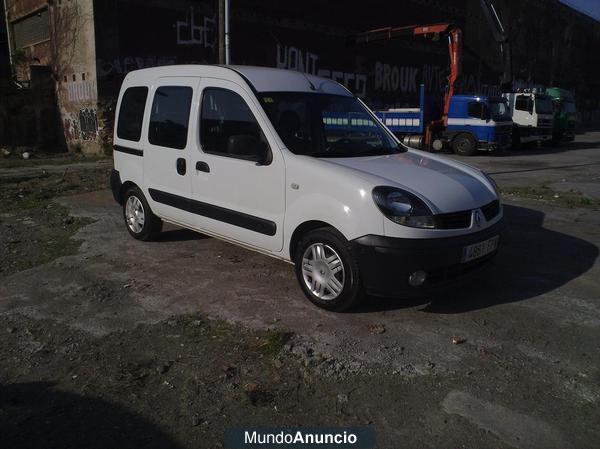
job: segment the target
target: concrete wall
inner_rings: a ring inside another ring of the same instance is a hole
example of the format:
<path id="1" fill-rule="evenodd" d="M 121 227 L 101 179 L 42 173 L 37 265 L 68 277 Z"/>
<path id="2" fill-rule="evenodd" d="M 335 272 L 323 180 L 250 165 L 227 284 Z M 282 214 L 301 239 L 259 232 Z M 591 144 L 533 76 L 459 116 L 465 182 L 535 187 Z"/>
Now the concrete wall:
<path id="1" fill-rule="evenodd" d="M 68 149 L 90 153 L 96 153 L 100 151 L 99 127 L 97 117 L 97 91 L 94 22 L 92 0 L 64 0 L 47 3 L 39 0 L 7 0 L 7 7 L 11 24 L 38 11 L 42 8 L 49 8 L 50 32 L 50 39 L 22 48 L 15 48 L 13 39 L 13 50 L 20 55 L 16 65 L 17 80 L 27 82 L 32 79 L 33 69 L 37 67 L 47 67 L 54 86 L 56 102 L 63 128 L 64 141 Z M 53 122 L 45 126 L 56 126 Z"/>
<path id="2" fill-rule="evenodd" d="M 53 7 L 53 19 L 54 23 L 53 40 L 56 47 L 55 68 L 56 84 L 58 100 L 64 131 L 65 140 L 71 150 L 76 149 L 88 153 L 96 153 L 101 152 L 98 117 L 98 104 L 95 45 L 93 0 L 63 0 L 60 6 L 56 1 Z"/>
<path id="3" fill-rule="evenodd" d="M 0 1 L 0 85 L 6 84 L 11 75 L 10 60 L 9 54 L 8 37 L 7 29 L 5 19 L 4 1 Z"/>
<path id="4" fill-rule="evenodd" d="M 45 87 L 26 89 L 17 89 L 4 86 L 0 88 L 0 146 L 8 148 L 23 147 L 36 147 L 48 151 L 52 151 L 61 145 L 60 126 L 60 120 L 56 106 L 54 91 L 53 87 Z"/>
<path id="5" fill-rule="evenodd" d="M 193 63 L 217 63 L 217 0 L 95 0 L 96 33 L 96 50 L 99 97 L 108 99 L 114 98 L 126 73 L 132 70 L 161 65 Z"/>
<path id="6" fill-rule="evenodd" d="M 21 48 L 16 47 L 14 41 L 14 34 L 12 31 L 12 24 L 17 21 L 40 11 L 49 8 L 47 2 L 42 0 L 7 0 L 6 3 L 11 39 L 14 68 L 17 78 L 21 81 L 28 81 L 30 77 L 29 65 L 33 65 L 48 66 L 52 64 L 52 48 L 50 39 L 37 42 L 33 45 Z"/>

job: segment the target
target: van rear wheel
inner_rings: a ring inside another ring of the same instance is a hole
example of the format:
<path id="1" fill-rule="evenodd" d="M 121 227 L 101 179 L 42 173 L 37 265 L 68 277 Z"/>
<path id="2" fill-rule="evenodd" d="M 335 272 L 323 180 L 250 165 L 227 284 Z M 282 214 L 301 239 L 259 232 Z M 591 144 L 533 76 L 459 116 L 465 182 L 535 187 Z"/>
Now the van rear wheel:
<path id="1" fill-rule="evenodd" d="M 358 264 L 353 256 L 350 244 L 343 236 L 333 229 L 329 228 L 320 228 L 310 232 L 303 237 L 298 244 L 295 253 L 295 269 L 298 281 L 306 297 L 317 306 L 332 311 L 345 311 L 357 305 L 364 296 Z"/>
<path id="2" fill-rule="evenodd" d="M 123 216 L 128 231 L 134 238 L 144 241 L 148 241 L 156 239 L 161 232 L 163 223 L 161 219 L 154 215 L 149 206 L 143 194 L 140 189 L 136 187 L 132 187 L 124 194 L 123 209 Z"/>
<path id="3" fill-rule="evenodd" d="M 452 142 L 452 147 L 455 154 L 465 156 L 470 156 L 475 154 L 477 147 L 477 143 L 471 134 L 463 133 L 457 135 Z"/>

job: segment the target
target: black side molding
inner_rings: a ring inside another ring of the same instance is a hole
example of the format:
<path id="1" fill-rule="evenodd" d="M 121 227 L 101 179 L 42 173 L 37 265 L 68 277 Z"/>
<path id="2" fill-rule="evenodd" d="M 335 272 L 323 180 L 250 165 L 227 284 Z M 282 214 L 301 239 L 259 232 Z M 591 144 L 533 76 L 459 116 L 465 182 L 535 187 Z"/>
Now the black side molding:
<path id="1" fill-rule="evenodd" d="M 153 189 L 149 189 L 150 196 L 154 201 L 199 215 L 246 229 L 262 234 L 271 236 L 275 235 L 277 230 L 276 223 L 265 219 L 222 207 L 194 200 L 169 193 Z"/>
<path id="2" fill-rule="evenodd" d="M 137 156 L 143 156 L 143 150 L 135 149 L 118 145 L 114 145 L 113 148 L 114 151 L 120 152 Z"/>

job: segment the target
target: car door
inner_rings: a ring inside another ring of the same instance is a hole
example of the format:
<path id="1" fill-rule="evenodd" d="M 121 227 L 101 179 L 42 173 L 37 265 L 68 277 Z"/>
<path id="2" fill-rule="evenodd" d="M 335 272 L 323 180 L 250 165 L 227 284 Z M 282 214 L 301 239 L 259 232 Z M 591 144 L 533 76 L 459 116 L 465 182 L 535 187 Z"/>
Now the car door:
<path id="1" fill-rule="evenodd" d="M 513 118 L 520 126 L 530 127 L 533 126 L 535 121 L 533 115 L 534 108 L 533 107 L 533 98 L 528 95 L 516 95 L 515 100 L 515 104 Z"/>
<path id="2" fill-rule="evenodd" d="M 186 204 L 191 198 L 190 148 L 194 147 L 193 138 L 198 124 L 190 118 L 196 115 L 197 103 L 195 99 L 199 78 L 187 77 L 165 77 L 158 79 L 152 89 L 152 95 L 144 153 L 144 181 L 147 191 L 151 208 L 161 217 L 181 224 L 192 225 L 191 215 Z"/>
<path id="3" fill-rule="evenodd" d="M 241 243 L 272 252 L 282 251 L 283 243 L 283 223 L 285 208 L 285 168 L 283 156 L 277 146 L 266 116 L 254 95 L 236 83 L 218 79 L 203 78 L 200 84 L 201 95 L 198 120 L 199 128 L 195 148 L 192 152 L 192 186 L 193 204 L 198 227 L 212 233 Z"/>

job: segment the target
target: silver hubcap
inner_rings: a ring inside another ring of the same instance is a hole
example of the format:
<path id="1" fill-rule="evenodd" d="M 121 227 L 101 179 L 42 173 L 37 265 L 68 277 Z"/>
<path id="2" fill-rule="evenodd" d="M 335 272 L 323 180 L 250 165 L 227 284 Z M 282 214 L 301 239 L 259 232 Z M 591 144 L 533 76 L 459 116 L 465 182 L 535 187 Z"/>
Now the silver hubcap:
<path id="1" fill-rule="evenodd" d="M 142 231 L 145 221 L 145 215 L 143 206 L 140 200 L 135 196 L 130 196 L 127 201 L 126 206 L 125 212 L 126 222 L 131 231 L 137 234 Z"/>
<path id="2" fill-rule="evenodd" d="M 338 297 L 343 290 L 345 279 L 345 274 L 342 261 L 338 254 L 329 246 L 322 243 L 314 243 L 308 247 L 304 253 L 302 260 L 302 273 L 305 284 L 312 293 L 321 300 L 332 300 Z"/>

